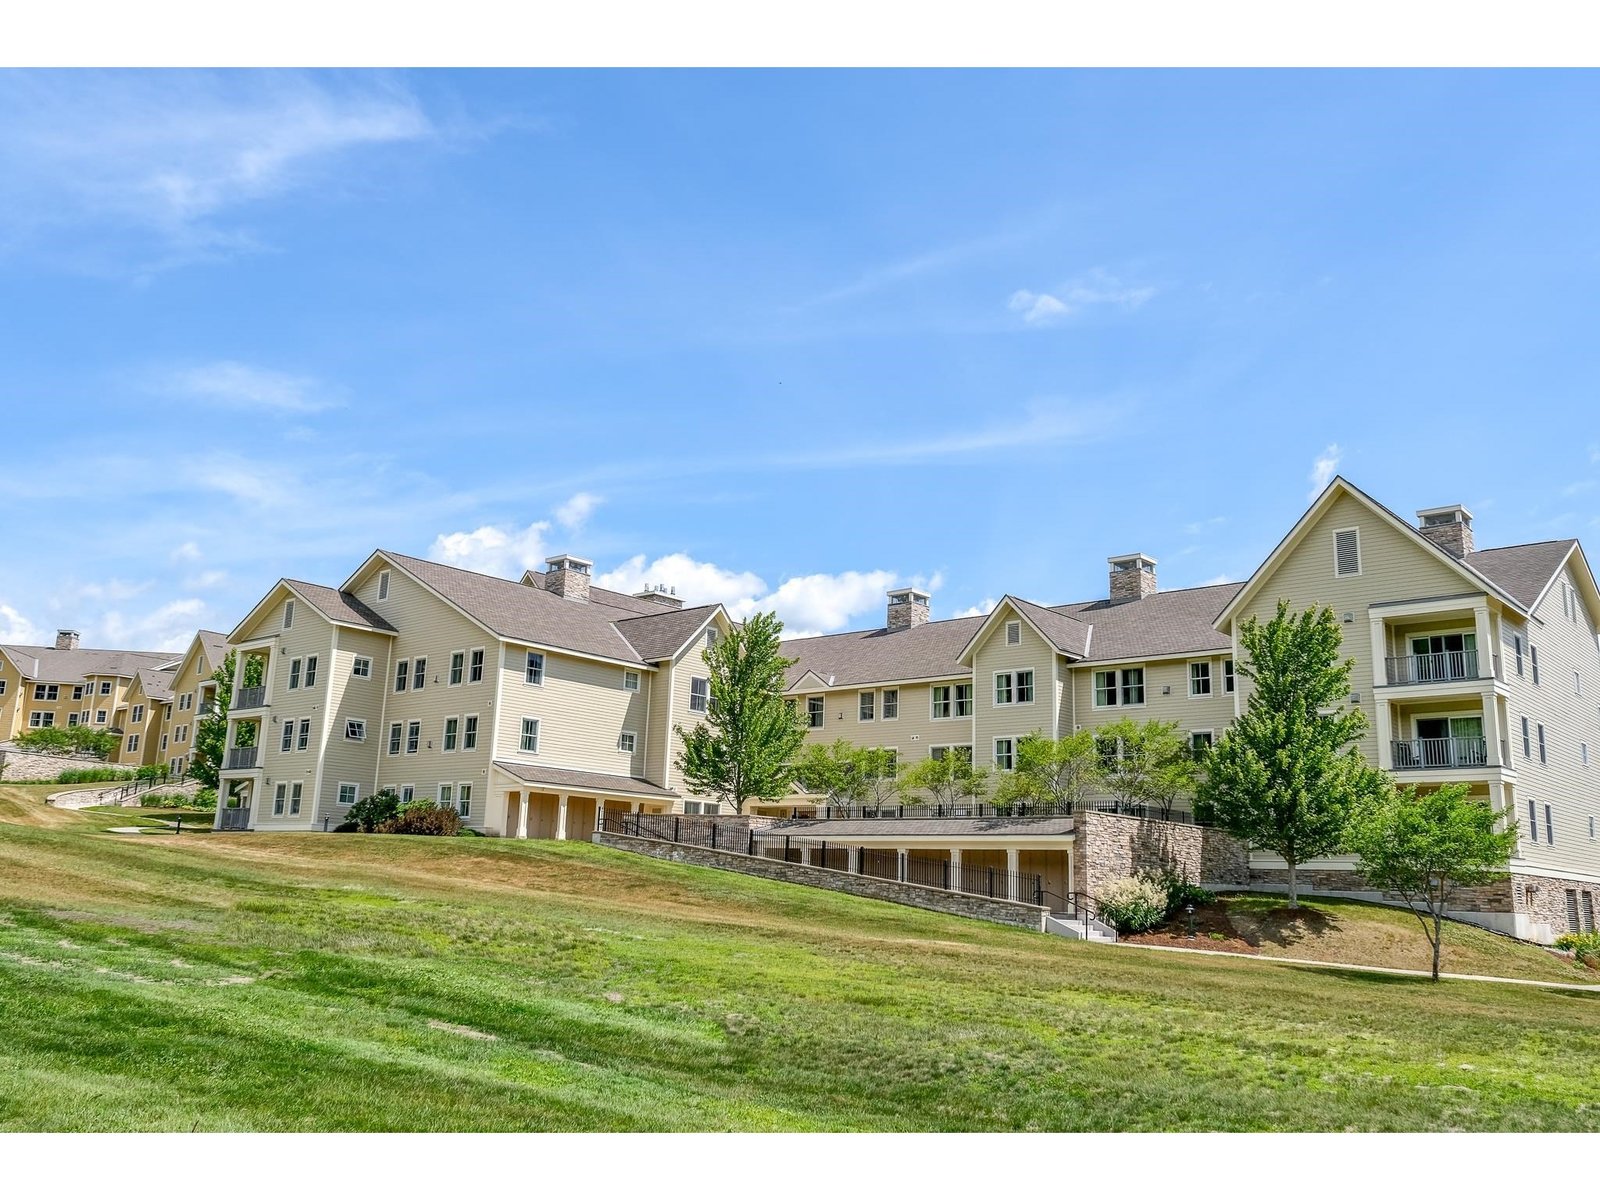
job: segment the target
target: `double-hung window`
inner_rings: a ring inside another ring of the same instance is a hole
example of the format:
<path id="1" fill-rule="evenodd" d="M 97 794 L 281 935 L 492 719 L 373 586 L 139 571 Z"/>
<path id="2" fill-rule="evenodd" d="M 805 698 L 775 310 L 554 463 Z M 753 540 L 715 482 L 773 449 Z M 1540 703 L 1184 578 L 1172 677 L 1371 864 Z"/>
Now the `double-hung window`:
<path id="1" fill-rule="evenodd" d="M 58 685 L 36 684 L 34 690 L 34 701 L 54 701 L 58 699 L 59 693 Z"/>
<path id="2" fill-rule="evenodd" d="M 352 676 L 360 678 L 367 678 L 371 676 L 372 661 L 370 657 L 362 656 L 357 656 L 353 659 L 352 668 Z"/>
<path id="3" fill-rule="evenodd" d="M 936 719 L 945 719 L 952 716 L 952 688 L 948 685 L 937 685 L 931 688 L 932 705 L 931 710 L 931 718 Z"/>
<path id="4" fill-rule="evenodd" d="M 293 720 L 285 720 L 282 731 L 281 752 L 290 752 L 293 748 L 294 742 L 295 724 Z"/>
<path id="5" fill-rule="evenodd" d="M 309 748 L 311 722 L 309 718 L 300 719 L 297 743 L 297 751 L 305 751 Z"/>
<path id="6" fill-rule="evenodd" d="M 141 704 L 133 706 L 131 719 L 133 724 L 137 724 L 142 723 L 144 716 L 144 706 Z"/>
<path id="7" fill-rule="evenodd" d="M 623 675 L 623 686 L 624 690 L 637 693 L 640 689 L 640 672 L 631 670 L 624 670 Z"/>
<path id="8" fill-rule="evenodd" d="M 481 649 L 475 649 L 470 652 L 469 662 L 468 682 L 480 682 L 483 678 L 485 651 Z"/>
<path id="9" fill-rule="evenodd" d="M 703 713 L 708 711 L 710 694 L 709 680 L 705 678 L 693 677 L 691 681 L 689 708 L 691 712 Z"/>
<path id="10" fill-rule="evenodd" d="M 441 808 L 453 808 L 455 800 L 454 786 L 449 783 L 440 783 L 437 788 L 437 806 Z"/>
<path id="11" fill-rule="evenodd" d="M 1033 704 L 1034 696 L 1033 683 L 1034 677 L 1034 671 L 1030 669 L 1015 672 L 1016 704 Z"/>
<path id="12" fill-rule="evenodd" d="M 463 718 L 462 750 L 467 751 L 476 749 L 478 733 L 478 715 L 468 715 Z"/>
<path id="13" fill-rule="evenodd" d="M 881 716 L 883 720 L 896 720 L 898 716 L 898 689 L 885 689 L 882 694 L 881 707 Z"/>
<path id="14" fill-rule="evenodd" d="M 1098 671 L 1094 673 L 1094 707 L 1139 706 L 1145 704 L 1145 688 L 1144 669 L 1139 667 Z"/>
<path id="15" fill-rule="evenodd" d="M 108 714 L 108 710 L 96 710 L 95 719 L 95 724 L 107 724 Z"/>
<path id="16" fill-rule="evenodd" d="M 544 676 L 545 662 L 545 655 L 539 652 L 530 651 L 526 653 L 525 666 L 525 683 L 529 685 L 542 685 Z"/>
<path id="17" fill-rule="evenodd" d="M 1540 682 L 1539 660 L 1537 651 L 1537 647 L 1529 644 L 1529 657 L 1532 683 L 1537 686 Z"/>
<path id="18" fill-rule="evenodd" d="M 287 686 L 289 690 L 297 690 L 300 686 L 302 671 L 302 659 L 296 658 L 291 660 L 289 676 Z"/>
<path id="19" fill-rule="evenodd" d="M 1545 726 L 1541 723 L 1537 725 L 1537 736 L 1539 756 L 1539 760 L 1542 764 L 1547 763 L 1547 749 L 1545 731 Z"/>
<path id="20" fill-rule="evenodd" d="M 138 751 L 139 741 L 139 734 L 130 734 L 127 740 L 127 750 L 129 753 Z"/>
<path id="21" fill-rule="evenodd" d="M 338 787 L 338 804 L 345 806 L 354 804 L 357 799 L 358 785 L 354 783 L 341 783 Z"/>
<path id="22" fill-rule="evenodd" d="M 1001 672 L 994 675 L 994 704 L 998 706 L 1011 705 L 1014 701 L 1014 677 L 1012 672 Z"/>
<path id="23" fill-rule="evenodd" d="M 406 691 L 408 686 L 410 664 L 408 660 L 400 660 L 397 664 L 396 669 L 394 691 L 398 693 Z"/>
<path id="24" fill-rule="evenodd" d="M 448 686 L 459 686 L 463 681 L 465 665 L 465 652 L 452 652 L 450 659 Z"/>
<path id="25" fill-rule="evenodd" d="M 464 818 L 470 816 L 471 808 L 472 785 L 469 781 L 458 784 L 457 797 L 457 811 L 459 816 Z"/>
<path id="26" fill-rule="evenodd" d="M 540 722 L 537 718 L 523 718 L 521 724 L 520 748 L 523 752 L 532 753 L 538 753 Z"/>
<path id="27" fill-rule="evenodd" d="M 442 746 L 442 750 L 447 753 L 456 751 L 458 743 L 459 719 L 455 717 L 450 717 L 445 719 Z"/>
<path id="28" fill-rule="evenodd" d="M 412 691 L 418 691 L 423 690 L 426 682 L 426 667 L 427 661 L 425 657 L 418 657 L 414 663 L 412 681 Z"/>
<path id="29" fill-rule="evenodd" d="M 416 754 L 420 747 L 420 741 L 421 721 L 412 721 L 407 724 L 406 747 L 406 754 Z"/>
<path id="30" fill-rule="evenodd" d="M 807 724 L 809 728 L 822 728 L 824 724 L 825 708 L 825 701 L 823 696 L 812 696 L 807 698 Z"/>
<path id="31" fill-rule="evenodd" d="M 291 783 L 289 810 L 290 815 L 296 815 L 300 814 L 304 785 L 300 782 Z"/>
<path id="32" fill-rule="evenodd" d="M 284 816 L 288 784 L 279 782 L 275 787 L 273 803 L 273 816 Z"/>
<path id="33" fill-rule="evenodd" d="M 967 717 L 972 715 L 973 709 L 973 684 L 955 684 L 955 716 L 960 717 Z"/>
<path id="34" fill-rule="evenodd" d="M 99 685 L 99 695 L 110 695 L 112 692 L 112 682 L 109 680 L 102 680 Z M 54 689 L 52 689 L 52 699 L 55 698 L 54 693 Z"/>
<path id="35" fill-rule="evenodd" d="M 636 744 L 636 735 L 632 732 L 625 731 L 619 734 L 618 746 L 618 750 L 624 753 L 631 754 L 635 752 Z"/>
<path id="36" fill-rule="evenodd" d="M 1531 750 L 1530 721 L 1528 717 L 1524 716 L 1520 719 L 1523 751 L 1525 758 L 1531 758 L 1532 751 Z"/>
<path id="37" fill-rule="evenodd" d="M 1189 693 L 1191 697 L 1209 696 L 1212 692 L 1211 663 L 1207 661 L 1189 663 Z"/>
<path id="38" fill-rule="evenodd" d="M 392 723 L 389 732 L 388 752 L 391 756 L 400 754 L 403 732 L 403 726 L 399 723 Z"/>
<path id="39" fill-rule="evenodd" d="M 865 722 L 873 721 L 875 717 L 875 710 L 876 694 L 871 691 L 863 691 L 858 694 L 858 720 Z"/>
<path id="40" fill-rule="evenodd" d="M 315 687 L 318 664 L 318 658 L 315 654 L 306 659 L 304 682 L 304 687 L 308 689 Z"/>
<path id="41" fill-rule="evenodd" d="M 1224 693 L 1229 694 L 1235 693 L 1235 665 L 1233 659 L 1229 658 L 1223 661 Z"/>
<path id="42" fill-rule="evenodd" d="M 1190 747 L 1192 755 L 1197 758 L 1201 757 L 1210 750 L 1214 743 L 1213 732 L 1208 730 L 1202 731 L 1191 731 L 1190 736 Z"/>
<path id="43" fill-rule="evenodd" d="M 1015 762 L 1014 751 L 1014 740 L 1010 738 L 999 738 L 994 741 L 993 759 L 995 767 L 1000 770 L 1009 771 L 1014 769 Z"/>

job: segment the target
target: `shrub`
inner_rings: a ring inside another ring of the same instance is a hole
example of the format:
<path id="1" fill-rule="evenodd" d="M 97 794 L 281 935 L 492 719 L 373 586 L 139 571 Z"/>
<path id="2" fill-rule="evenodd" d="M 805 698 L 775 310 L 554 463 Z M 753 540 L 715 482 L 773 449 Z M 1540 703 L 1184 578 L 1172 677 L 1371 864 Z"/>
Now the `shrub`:
<path id="1" fill-rule="evenodd" d="M 462 837 L 481 837 L 485 836 L 481 831 L 465 827 L 461 827 L 457 831 L 455 836 Z"/>
<path id="2" fill-rule="evenodd" d="M 204 787 L 199 789 L 190 801 L 190 806 L 196 809 L 214 811 L 217 806 L 217 793 L 215 788 Z"/>
<path id="3" fill-rule="evenodd" d="M 460 829 L 460 817 L 453 808 L 442 807 L 429 800 L 416 800 L 401 807 L 396 817 L 380 825 L 377 832 L 431 836 L 454 836 Z"/>
<path id="4" fill-rule="evenodd" d="M 190 798 L 182 793 L 157 793 L 143 795 L 140 800 L 140 807 L 159 808 L 190 808 Z"/>
<path id="5" fill-rule="evenodd" d="M 121 742 L 119 735 L 81 725 L 62 727 L 51 727 L 32 730 L 17 736 L 14 741 L 19 748 L 45 754 L 60 755 L 79 754 L 105 760 L 115 753 Z"/>
<path id="6" fill-rule="evenodd" d="M 1210 891 L 1190 882 L 1187 877 L 1169 863 L 1158 869 L 1142 873 L 1142 877 L 1147 878 L 1163 891 L 1166 896 L 1164 917 L 1171 918 L 1189 904 L 1201 907 L 1215 902 L 1216 896 Z"/>
<path id="7" fill-rule="evenodd" d="M 134 773 L 134 777 L 139 780 L 164 778 L 169 773 L 166 767 L 155 764 L 139 766 Z"/>
<path id="8" fill-rule="evenodd" d="M 1147 931 L 1162 923 L 1166 917 L 1167 892 L 1158 884 L 1148 877 L 1133 877 L 1116 880 L 1096 898 L 1101 920 L 1111 925 L 1121 934 L 1135 934 Z"/>
<path id="9" fill-rule="evenodd" d="M 399 796 L 392 790 L 386 789 L 359 800 L 352 805 L 346 818 L 357 825 L 362 832 L 374 832 L 381 825 L 396 819 L 400 808 Z"/>
<path id="10" fill-rule="evenodd" d="M 1555 942 L 1555 946 L 1560 949 L 1572 952 L 1579 961 L 1593 969 L 1600 970 L 1600 932 L 1577 933 L 1570 932 L 1560 935 Z"/>
<path id="11" fill-rule="evenodd" d="M 122 782 L 132 780 L 135 776 L 131 770 L 107 767 L 69 769 L 60 772 L 56 779 L 56 783 L 67 784 L 111 782 Z"/>
<path id="12" fill-rule="evenodd" d="M 360 831 L 360 825 L 354 821 L 348 821 L 348 820 L 332 828 L 334 833 L 350 833 Z"/>

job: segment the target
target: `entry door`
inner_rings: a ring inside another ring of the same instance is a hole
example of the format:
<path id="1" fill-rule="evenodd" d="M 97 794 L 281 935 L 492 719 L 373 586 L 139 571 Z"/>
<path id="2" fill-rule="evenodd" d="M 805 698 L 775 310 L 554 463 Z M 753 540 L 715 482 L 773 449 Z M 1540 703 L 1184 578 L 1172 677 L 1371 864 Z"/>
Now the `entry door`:
<path id="1" fill-rule="evenodd" d="M 1416 677 L 1419 682 L 1468 678 L 1476 672 L 1468 672 L 1468 654 L 1476 651 L 1476 636 L 1474 632 L 1413 637 L 1410 641 L 1415 662 Z"/>

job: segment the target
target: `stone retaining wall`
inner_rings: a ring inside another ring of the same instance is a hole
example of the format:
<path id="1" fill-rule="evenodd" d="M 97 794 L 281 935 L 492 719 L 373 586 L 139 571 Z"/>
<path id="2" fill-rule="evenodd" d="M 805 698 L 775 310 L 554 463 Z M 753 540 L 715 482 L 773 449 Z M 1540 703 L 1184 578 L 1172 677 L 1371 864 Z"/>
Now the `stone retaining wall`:
<path id="1" fill-rule="evenodd" d="M 1506 884 L 1519 901 L 1517 909 L 1535 925 L 1534 939 L 1547 942 L 1569 931 L 1569 917 L 1566 906 L 1566 892 L 1569 888 L 1578 894 L 1580 927 L 1583 919 L 1582 901 L 1586 892 L 1591 898 L 1591 904 L 1600 912 L 1600 885 L 1585 881 L 1519 874 L 1510 877 Z M 1536 929 L 1541 924 L 1547 927 L 1548 936 L 1540 936 L 1547 931 Z"/>
<path id="2" fill-rule="evenodd" d="M 0 756 L 4 762 L 4 769 L 0 776 L 0 783 L 53 782 L 62 771 L 93 767 L 106 767 L 108 763 L 92 756 L 54 755 L 22 750 L 0 745 Z"/>
<path id="3" fill-rule="evenodd" d="M 1074 815 L 1073 890 L 1094 896 L 1113 881 L 1142 872 L 1170 867 L 1192 881 L 1211 888 L 1247 885 L 1250 878 L 1248 854 L 1244 844 L 1221 830 L 1112 813 L 1090 811 Z"/>
<path id="4" fill-rule="evenodd" d="M 758 877 L 814 887 L 1042 932 L 1047 909 L 1036 905 L 959 893 L 869 876 L 679 843 L 600 832 L 593 835 L 596 844 L 641 853 L 668 861 L 737 872 Z M 705 818 L 709 820 L 727 820 L 733 818 Z M 760 822 L 765 818 L 744 818 Z"/>

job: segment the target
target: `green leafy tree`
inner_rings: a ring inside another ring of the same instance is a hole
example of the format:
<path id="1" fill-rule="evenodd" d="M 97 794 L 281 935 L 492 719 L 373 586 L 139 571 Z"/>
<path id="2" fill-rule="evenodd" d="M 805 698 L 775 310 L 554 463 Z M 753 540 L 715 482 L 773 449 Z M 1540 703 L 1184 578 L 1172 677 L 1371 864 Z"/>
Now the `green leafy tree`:
<path id="1" fill-rule="evenodd" d="M 706 722 L 689 729 L 674 727 L 683 745 L 674 762 L 688 785 L 695 793 L 714 797 L 741 813 L 749 800 L 775 800 L 785 796 L 794 778 L 794 762 L 806 735 L 796 710 L 784 700 L 786 670 L 794 661 L 783 657 L 779 650 L 782 623 L 775 613 L 757 613 L 722 637 L 705 653 L 710 692 Z"/>
<path id="2" fill-rule="evenodd" d="M 1245 711 L 1208 755 L 1196 805 L 1197 816 L 1260 848 L 1281 856 L 1287 865 L 1289 908 L 1298 907 L 1296 868 L 1305 861 L 1342 851 L 1348 819 L 1359 808 L 1380 799 L 1392 786 L 1386 775 L 1366 762 L 1354 745 L 1368 726 L 1363 713 L 1346 705 L 1353 660 L 1342 658 L 1342 634 L 1334 612 L 1325 606 L 1291 614 L 1287 602 L 1280 601 L 1273 619 L 1264 625 L 1252 617 L 1238 628 L 1243 655 L 1237 672 L 1253 685 Z"/>
<path id="3" fill-rule="evenodd" d="M 1117 800 L 1118 809 L 1148 806 L 1160 809 L 1163 818 L 1169 818 L 1176 799 L 1193 795 L 1198 783 L 1198 767 L 1188 744 L 1176 722 L 1138 721 L 1127 718 L 1094 730 L 1099 750 L 1099 781 Z"/>
<path id="4" fill-rule="evenodd" d="M 1422 925 L 1432 951 L 1432 979 L 1439 979 L 1444 917 L 1454 895 L 1462 888 L 1485 886 L 1503 879 L 1518 838 L 1514 820 L 1497 831 L 1497 815 L 1484 803 L 1472 798 L 1467 783 L 1449 783 L 1422 794 L 1414 786 L 1390 791 L 1356 813 L 1347 833 L 1346 848 L 1360 856 L 1359 871 L 1373 887 L 1396 893 L 1406 901 Z"/>
<path id="5" fill-rule="evenodd" d="M 82 725 L 61 727 L 55 726 L 29 730 L 13 739 L 19 748 L 45 754 L 63 755 L 81 754 L 107 761 L 117 750 L 121 742 L 120 735 Z"/>
<path id="6" fill-rule="evenodd" d="M 1095 790 L 1098 780 L 1098 761 L 1093 731 L 1084 730 L 1059 739 L 1050 739 L 1038 733 L 1020 739 L 1016 746 L 1014 770 L 1000 774 L 993 801 L 1003 808 L 1022 802 L 1032 806 L 1049 806 L 1067 810 L 1080 803 Z"/>
<path id="7" fill-rule="evenodd" d="M 213 695 L 213 711 L 198 720 L 195 729 L 188 773 L 205 787 L 216 788 L 224 752 L 237 655 L 230 650 L 211 676 L 217 685 Z M 264 674 L 264 667 L 259 657 L 253 656 L 246 659 L 242 687 L 260 687 Z M 254 744 L 254 727 L 246 726 L 240 729 L 240 746 Z"/>
<path id="8" fill-rule="evenodd" d="M 932 757 L 916 762 L 898 775 L 902 796 L 921 795 L 936 806 L 947 807 L 963 802 L 981 799 L 987 790 L 989 777 L 987 770 L 973 766 L 970 750 L 950 748 L 940 757 Z"/>
<path id="9" fill-rule="evenodd" d="M 896 756 L 893 750 L 855 746 L 842 738 L 829 745 L 813 744 L 795 762 L 795 778 L 809 793 L 827 796 L 830 806 L 864 808 L 875 812 L 899 797 Z"/>

